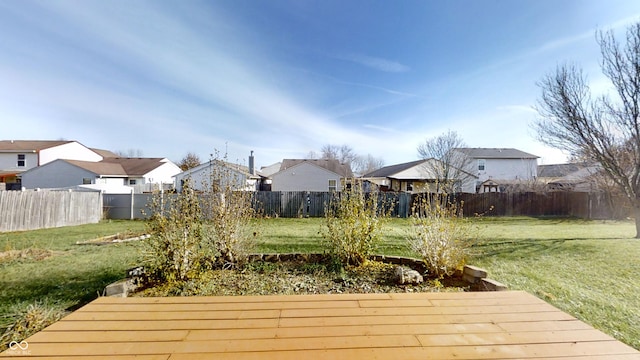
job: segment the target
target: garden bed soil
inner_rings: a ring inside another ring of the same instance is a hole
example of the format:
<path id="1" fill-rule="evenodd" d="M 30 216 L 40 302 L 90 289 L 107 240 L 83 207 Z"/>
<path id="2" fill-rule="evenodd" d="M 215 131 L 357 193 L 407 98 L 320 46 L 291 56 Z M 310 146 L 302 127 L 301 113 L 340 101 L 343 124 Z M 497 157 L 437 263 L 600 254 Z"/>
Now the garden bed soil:
<path id="1" fill-rule="evenodd" d="M 360 266 L 334 270 L 330 263 L 293 260 L 272 262 L 260 260 L 250 262 L 238 269 L 215 269 L 203 272 L 196 278 L 183 282 L 156 284 L 131 295 L 134 296 L 215 296 L 238 295 L 274 295 L 319 294 L 368 293 L 427 292 L 460 291 L 469 291 L 471 286 L 460 277 L 452 277 L 440 279 L 426 279 L 423 283 L 415 285 L 399 285 L 395 283 L 394 276 L 395 269 L 398 265 L 377 261 L 368 261 Z"/>

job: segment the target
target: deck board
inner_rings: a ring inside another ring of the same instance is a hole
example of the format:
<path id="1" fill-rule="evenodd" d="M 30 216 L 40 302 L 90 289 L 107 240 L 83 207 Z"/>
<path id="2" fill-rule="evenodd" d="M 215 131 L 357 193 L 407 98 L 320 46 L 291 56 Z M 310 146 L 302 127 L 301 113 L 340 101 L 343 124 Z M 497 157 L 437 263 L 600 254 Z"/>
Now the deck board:
<path id="1" fill-rule="evenodd" d="M 282 296 L 138 298 L 99 298 L 42 331 L 27 339 L 28 350 L 21 353 L 5 351 L 0 358 L 76 359 L 147 359 L 151 360 L 200 359 L 292 359 L 321 358 L 344 359 L 556 359 L 640 359 L 639 352 L 525 292 L 371 294 Z"/>

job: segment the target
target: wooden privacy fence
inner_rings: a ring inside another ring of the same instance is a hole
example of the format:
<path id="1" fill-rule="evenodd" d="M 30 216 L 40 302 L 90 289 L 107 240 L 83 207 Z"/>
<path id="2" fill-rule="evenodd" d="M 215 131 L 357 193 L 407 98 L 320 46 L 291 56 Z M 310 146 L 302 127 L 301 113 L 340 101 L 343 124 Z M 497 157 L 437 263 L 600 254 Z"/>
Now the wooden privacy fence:
<path id="1" fill-rule="evenodd" d="M 461 193 L 454 196 L 456 202 L 463 202 L 463 208 L 465 216 L 473 216 L 480 214 L 487 216 L 567 216 L 591 219 L 617 219 L 626 217 L 630 214 L 622 199 L 612 198 L 608 193 L 559 192 L 537 193 L 527 192 L 529 193 L 491 193 L 475 194 Z"/>
<path id="2" fill-rule="evenodd" d="M 0 232 L 29 230 L 76 225 L 99 222 L 102 218 L 102 194 L 98 192 L 45 191 L 0 191 Z"/>
<path id="3" fill-rule="evenodd" d="M 623 201 L 614 199 L 605 193 L 548 192 L 550 193 L 491 193 L 475 194 L 461 193 L 449 197 L 449 201 L 463 203 L 464 216 L 473 216 L 480 214 L 487 216 L 570 216 L 591 219 L 614 219 L 627 217 L 628 213 Z M 273 217 L 324 217 L 326 205 L 338 194 L 331 192 L 302 192 L 262 191 L 253 193 L 253 205 L 257 212 L 264 216 Z M 147 217 L 143 212 L 149 213 L 148 208 L 154 194 L 104 194 L 105 217 L 112 219 L 141 219 Z M 379 194 L 379 204 L 389 208 L 392 217 L 406 218 L 411 215 L 414 202 L 423 194 L 416 194 L 388 192 Z M 163 194 L 166 197 L 177 195 Z"/>
<path id="4" fill-rule="evenodd" d="M 288 192 L 278 191 L 270 192 L 264 191 L 262 192 L 256 192 L 253 199 L 254 207 L 258 212 L 265 216 L 276 217 L 324 217 L 326 207 L 335 197 L 340 196 L 340 193 L 332 192 Z M 389 208 L 391 216 L 396 217 L 408 217 L 412 199 L 412 195 L 408 193 L 378 193 L 378 204 L 388 210 Z"/>

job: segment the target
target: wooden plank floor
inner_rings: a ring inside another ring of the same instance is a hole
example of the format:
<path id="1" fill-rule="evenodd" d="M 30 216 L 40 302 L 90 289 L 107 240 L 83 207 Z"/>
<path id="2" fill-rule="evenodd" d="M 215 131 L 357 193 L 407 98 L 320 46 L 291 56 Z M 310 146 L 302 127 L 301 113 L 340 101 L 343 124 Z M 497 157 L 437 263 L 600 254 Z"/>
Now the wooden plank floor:
<path id="1" fill-rule="evenodd" d="M 503 292 L 372 294 L 275 296 L 142 298 L 99 298 L 28 339 L 18 347 L 0 354 L 0 358 L 79 359 L 238 359 L 488 359 L 640 359 L 639 352 L 525 292 L 507 291 Z"/>

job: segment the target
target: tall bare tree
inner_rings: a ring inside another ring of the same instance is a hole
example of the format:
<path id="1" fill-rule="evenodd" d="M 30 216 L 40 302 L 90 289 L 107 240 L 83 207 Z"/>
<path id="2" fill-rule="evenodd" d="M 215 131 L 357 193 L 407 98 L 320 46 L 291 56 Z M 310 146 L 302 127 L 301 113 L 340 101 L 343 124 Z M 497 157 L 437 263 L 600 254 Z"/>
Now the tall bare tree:
<path id="1" fill-rule="evenodd" d="M 443 191 L 449 193 L 454 193 L 461 184 L 473 177 L 471 172 L 472 166 L 472 159 L 463 152 L 458 150 L 467 147 L 462 138 L 454 131 L 449 130 L 445 133 L 428 139 L 423 143 L 418 146 L 417 150 L 420 157 L 424 159 L 437 159 L 426 164 L 430 172 L 435 176 L 437 181 L 438 191 Z"/>
<path id="2" fill-rule="evenodd" d="M 178 163 L 177 165 L 184 171 L 195 167 L 201 164 L 201 161 L 198 155 L 192 152 L 188 152 Z"/>
<path id="3" fill-rule="evenodd" d="M 538 84 L 542 91 L 536 109 L 541 117 L 534 126 L 539 141 L 552 147 L 584 156 L 600 164 L 604 172 L 610 180 L 625 196 L 634 212 L 636 227 L 636 238 L 640 238 L 640 23 L 636 23 L 627 28 L 625 40 L 622 44 L 616 39 L 612 31 L 598 31 L 595 36 L 601 51 L 601 70 L 613 85 L 614 93 L 597 96 L 591 93 L 587 78 L 581 69 L 575 65 L 560 65 L 554 71 L 544 76 Z"/>

